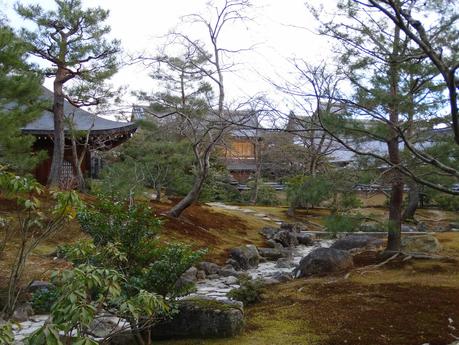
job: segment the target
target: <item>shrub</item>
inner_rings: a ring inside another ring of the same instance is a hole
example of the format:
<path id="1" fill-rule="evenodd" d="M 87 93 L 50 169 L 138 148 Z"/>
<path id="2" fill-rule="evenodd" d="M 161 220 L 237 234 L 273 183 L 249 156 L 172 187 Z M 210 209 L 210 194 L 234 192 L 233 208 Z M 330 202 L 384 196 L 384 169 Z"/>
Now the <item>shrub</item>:
<path id="1" fill-rule="evenodd" d="M 438 206 L 442 209 L 452 211 L 458 211 L 459 209 L 459 196 L 450 195 L 446 195 L 442 194 L 435 197 L 434 196 L 434 200 Z"/>
<path id="2" fill-rule="evenodd" d="M 256 205 L 269 206 L 276 206 L 280 204 L 280 201 L 277 194 L 276 190 L 269 185 L 265 185 L 261 183 L 258 190 L 257 196 Z M 252 190 L 242 192 L 242 201 L 245 203 L 249 203 L 251 200 L 253 192 Z M 253 184 L 249 184 L 250 187 L 254 188 Z"/>
<path id="3" fill-rule="evenodd" d="M 333 188 L 333 183 L 323 176 L 314 177 L 308 176 L 302 176 L 298 175 L 287 180 L 287 186 L 286 190 L 287 194 L 287 199 L 291 208 L 307 208 L 317 206 L 322 202 L 328 199 L 332 196 Z"/>
<path id="4" fill-rule="evenodd" d="M 33 293 L 31 302 L 34 312 L 40 314 L 46 314 L 50 312 L 53 304 L 58 300 L 59 294 L 55 288 L 51 288 L 47 289 L 39 289 Z"/>
<path id="5" fill-rule="evenodd" d="M 324 224 L 328 232 L 335 234 L 342 232 L 353 232 L 359 229 L 363 221 L 362 217 L 359 215 L 352 215 L 334 214 L 324 218 Z"/>
<path id="6" fill-rule="evenodd" d="M 161 223 L 157 217 L 154 217 L 152 209 L 145 204 L 139 204 L 128 207 L 125 203 L 101 199 L 94 207 L 86 209 L 78 213 L 78 219 L 83 230 L 91 236 L 96 247 L 103 247 L 109 244 L 117 250 L 125 255 L 130 264 L 130 269 L 136 269 L 151 261 L 154 254 L 152 250 L 155 246 Z"/>
<path id="7" fill-rule="evenodd" d="M 231 298 L 242 302 L 246 305 L 253 304 L 261 301 L 262 299 L 263 281 L 260 279 L 255 279 L 253 280 L 245 277 L 239 279 L 240 287 L 233 289 L 227 293 L 227 296 Z"/>
<path id="8" fill-rule="evenodd" d="M 58 253 L 76 264 L 76 268 L 53 274 L 52 282 L 57 288 L 58 298 L 51 308 L 53 324 L 47 324 L 35 332 L 29 339 L 31 345 L 54 342 L 53 336 L 62 332 L 66 335 L 79 334 L 74 343 L 92 344 L 88 339 L 88 328 L 100 310 L 117 317 L 126 319 L 131 325 L 131 331 L 137 340 L 150 341 L 149 332 L 143 332 L 157 321 L 169 316 L 174 309 L 175 298 L 189 292 L 192 287 L 189 283 L 181 286 L 176 284 L 183 273 L 202 257 L 204 250 L 194 251 L 188 245 L 174 244 L 165 245 L 159 244 L 158 237 L 160 222 L 153 214 L 151 209 L 141 204 L 128 207 L 125 203 L 103 200 L 77 214 L 84 231 L 91 235 L 93 241 L 80 241 L 73 245 L 60 247 Z M 49 296 L 37 296 L 37 303 L 45 305 Z M 109 336 L 102 343 L 106 342 Z"/>
<path id="9" fill-rule="evenodd" d="M 177 283 L 182 274 L 190 268 L 191 266 L 199 261 L 206 251 L 202 250 L 195 251 L 189 246 L 177 243 L 161 247 L 156 249 L 155 261 L 145 270 L 141 276 L 136 279 L 141 288 L 148 289 L 157 293 L 162 296 L 175 298 L 176 297 L 186 295 L 194 289 L 194 284 L 189 284 L 181 285 Z"/>

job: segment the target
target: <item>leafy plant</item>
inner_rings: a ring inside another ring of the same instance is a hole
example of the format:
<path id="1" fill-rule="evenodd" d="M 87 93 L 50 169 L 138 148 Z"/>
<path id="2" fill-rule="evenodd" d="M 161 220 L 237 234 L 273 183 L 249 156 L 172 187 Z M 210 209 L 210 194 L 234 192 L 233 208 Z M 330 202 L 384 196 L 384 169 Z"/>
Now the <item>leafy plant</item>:
<path id="1" fill-rule="evenodd" d="M 78 266 L 74 269 L 55 274 L 53 280 L 59 294 L 58 300 L 51 308 L 54 325 L 48 325 L 37 332 L 33 337 L 38 343 L 43 339 L 52 338 L 56 332 L 77 335 L 72 341 L 91 341 L 88 337 L 88 327 L 100 311 L 127 320 L 130 326 L 130 331 L 138 343 L 143 345 L 151 343 L 150 328 L 158 320 L 169 316 L 174 309 L 175 298 L 189 292 L 192 286 L 188 285 L 178 286 L 177 282 L 183 273 L 203 255 L 204 251 L 193 251 L 189 246 L 178 244 L 160 245 L 158 239 L 160 223 L 150 208 L 142 204 L 128 206 L 125 202 L 101 200 L 93 206 L 80 211 L 78 217 L 82 227 L 93 238 L 92 242 L 87 240 L 60 247 L 58 253 Z"/>
<path id="2" fill-rule="evenodd" d="M 358 230 L 363 222 L 363 218 L 359 215 L 350 215 L 338 214 L 334 214 L 324 218 L 324 224 L 327 231 L 331 233 L 336 235 L 337 233 L 344 232 L 353 232 Z"/>
<path id="3" fill-rule="evenodd" d="M 239 279 L 240 287 L 233 289 L 227 293 L 227 296 L 231 298 L 242 302 L 246 305 L 253 304 L 261 301 L 262 299 L 263 281 L 260 279 L 249 279 L 245 277 Z"/>
<path id="4" fill-rule="evenodd" d="M 55 288 L 51 288 L 47 289 L 40 289 L 36 291 L 32 294 L 32 298 L 31 302 L 34 312 L 40 314 L 46 314 L 50 312 L 52 306 L 57 300 L 59 295 Z"/>
<path id="5" fill-rule="evenodd" d="M 165 297 L 174 297 L 185 295 L 193 289 L 194 285 L 186 284 L 182 286 L 176 285 L 181 275 L 200 259 L 207 251 L 201 250 L 196 251 L 192 250 L 190 246 L 176 243 L 161 247 L 156 250 L 156 260 L 146 269 L 141 277 L 141 286 L 148 287 L 153 291 Z"/>
<path id="6" fill-rule="evenodd" d="M 441 194 L 434 196 L 434 202 L 442 209 L 452 211 L 458 211 L 459 209 L 459 198 L 458 196 L 442 194 Z"/>
<path id="7" fill-rule="evenodd" d="M 7 322 L 7 323 L 0 325 L 0 345 L 9 345 L 14 343 L 14 336 L 11 322 Z"/>
<path id="8" fill-rule="evenodd" d="M 59 231 L 71 220 L 75 218 L 78 208 L 82 207 L 82 203 L 75 191 L 57 192 L 51 193 L 55 201 L 48 214 L 43 213 L 40 208 L 40 201 L 38 197 L 45 192 L 42 186 L 37 181 L 30 177 L 21 177 L 5 171 L 0 171 L 0 190 L 6 197 L 10 198 L 16 203 L 16 207 L 13 212 L 17 228 L 8 225 L 4 230 L 6 234 L 10 231 L 15 231 L 15 239 L 19 244 L 16 248 L 15 257 L 14 261 L 10 269 L 8 281 L 7 298 L 4 310 L 7 317 L 11 316 L 14 310 L 18 298 L 21 291 L 19 284 L 28 258 L 32 251 L 43 241 Z M 7 240 L 12 240 L 11 236 L 7 236 Z"/>
<path id="9" fill-rule="evenodd" d="M 287 199 L 292 209 L 299 208 L 312 208 L 318 205 L 332 196 L 333 186 L 332 182 L 324 176 L 319 176 L 315 177 L 298 175 L 287 180 L 287 186 L 286 190 L 287 194 Z"/>

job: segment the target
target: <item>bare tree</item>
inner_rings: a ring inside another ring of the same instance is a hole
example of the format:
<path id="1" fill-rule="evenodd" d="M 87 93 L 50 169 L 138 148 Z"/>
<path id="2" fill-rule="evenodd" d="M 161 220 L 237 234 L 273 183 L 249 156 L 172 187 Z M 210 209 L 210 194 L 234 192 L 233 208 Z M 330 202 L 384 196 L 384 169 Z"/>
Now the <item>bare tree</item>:
<path id="1" fill-rule="evenodd" d="M 194 25 L 204 26 L 208 33 L 208 41 L 209 53 L 202 42 L 194 40 L 188 35 L 178 31 L 171 32 L 169 36 L 173 43 L 180 43 L 184 52 L 181 57 L 172 57 L 165 55 L 154 58 L 160 64 L 167 67 L 168 77 L 160 72 L 160 79 L 166 80 L 166 92 L 150 97 L 143 94 L 143 98 L 162 107 L 164 113 L 158 113 L 152 106 L 149 111 L 158 118 L 173 118 L 181 135 L 187 138 L 192 145 L 195 161 L 195 177 L 192 187 L 186 196 L 169 210 L 168 214 L 173 217 L 179 217 L 183 211 L 197 200 L 203 187 L 209 172 L 210 164 L 210 158 L 215 148 L 230 129 L 235 121 L 233 112 L 225 105 L 226 101 L 224 74 L 234 65 L 224 62 L 225 58 L 229 55 L 241 51 L 223 48 L 220 44 L 221 35 L 229 25 L 246 20 L 244 13 L 250 5 L 249 0 L 226 0 L 219 6 L 212 3 L 208 5 L 212 15 L 208 17 L 198 14 L 193 14 L 185 17 L 186 21 Z M 212 97 L 214 88 L 216 89 L 216 98 Z M 153 77 L 159 77 L 157 72 Z M 193 85 L 190 92 L 189 85 Z M 171 78 L 171 73 L 176 76 Z"/>

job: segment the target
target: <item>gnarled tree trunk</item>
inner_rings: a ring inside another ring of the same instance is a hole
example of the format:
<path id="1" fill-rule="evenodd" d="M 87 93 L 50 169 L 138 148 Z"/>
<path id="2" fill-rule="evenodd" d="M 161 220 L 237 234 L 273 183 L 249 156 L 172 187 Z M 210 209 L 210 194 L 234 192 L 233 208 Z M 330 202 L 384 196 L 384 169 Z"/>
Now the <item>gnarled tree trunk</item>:
<path id="1" fill-rule="evenodd" d="M 420 189 L 418 184 L 414 181 L 410 180 L 408 184 L 409 186 L 408 203 L 403 213 L 402 218 L 404 220 L 414 219 L 414 216 L 419 204 L 420 198 Z"/>
<path id="2" fill-rule="evenodd" d="M 54 83 L 54 98 L 53 102 L 54 124 L 53 147 L 52 161 L 48 178 L 47 185 L 53 187 L 58 187 L 60 182 L 62 165 L 63 165 L 65 145 L 64 118 L 64 103 L 65 99 L 63 91 L 63 82 L 60 80 L 64 78 L 64 71 L 59 68 Z"/>

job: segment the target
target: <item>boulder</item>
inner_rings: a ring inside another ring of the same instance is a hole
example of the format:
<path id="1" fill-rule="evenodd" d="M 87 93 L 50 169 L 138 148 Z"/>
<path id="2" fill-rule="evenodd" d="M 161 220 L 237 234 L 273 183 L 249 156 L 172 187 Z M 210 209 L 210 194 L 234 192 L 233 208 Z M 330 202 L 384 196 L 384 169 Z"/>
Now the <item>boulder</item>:
<path id="1" fill-rule="evenodd" d="M 279 230 L 280 229 L 268 227 L 264 227 L 261 231 L 260 229 L 260 234 L 262 234 L 265 238 L 270 239 L 272 239 L 274 236 Z"/>
<path id="2" fill-rule="evenodd" d="M 449 223 L 448 226 L 448 230 L 453 231 L 458 231 L 459 229 L 459 223 Z"/>
<path id="3" fill-rule="evenodd" d="M 31 282 L 27 288 L 27 292 L 33 293 L 40 290 L 48 291 L 54 289 L 55 287 L 51 282 L 35 280 Z"/>
<path id="4" fill-rule="evenodd" d="M 220 266 L 214 263 L 210 262 L 203 261 L 203 262 L 198 263 L 196 266 L 198 269 L 204 271 L 206 275 L 208 275 L 217 274 L 220 269 Z"/>
<path id="5" fill-rule="evenodd" d="M 420 232 L 426 232 L 430 229 L 429 228 L 427 224 L 423 222 L 419 222 L 416 226 L 416 230 Z"/>
<path id="6" fill-rule="evenodd" d="M 246 245 L 240 247 L 232 248 L 230 251 L 230 255 L 231 259 L 235 260 L 236 264 L 235 268 L 239 270 L 245 270 L 258 267 L 259 259 L 259 254 L 257 248 L 253 245 Z"/>
<path id="7" fill-rule="evenodd" d="M 291 231 L 285 230 L 281 230 L 275 234 L 273 238 L 276 242 L 281 244 L 284 247 L 293 247 L 298 245 L 299 243 L 295 233 Z"/>
<path id="8" fill-rule="evenodd" d="M 297 278 L 302 277 L 306 277 L 317 274 L 332 273 L 349 269 L 353 267 L 353 260 L 351 255 L 347 251 L 331 248 L 319 248 L 314 250 L 302 259 L 293 272 L 293 275 Z"/>
<path id="9" fill-rule="evenodd" d="M 231 259 L 226 260 L 226 266 L 230 265 L 231 266 L 234 268 L 235 268 L 239 267 L 239 263 L 235 260 L 230 258 Z M 218 273 L 220 271 L 219 269 Z"/>
<path id="10" fill-rule="evenodd" d="M 206 279 L 206 275 L 205 271 L 201 270 L 198 270 L 196 276 L 197 280 L 204 280 Z"/>
<path id="11" fill-rule="evenodd" d="M 344 237 L 337 240 L 332 244 L 331 248 L 342 250 L 349 250 L 361 248 L 372 248 L 379 247 L 383 245 L 383 240 L 370 235 L 348 235 Z"/>
<path id="12" fill-rule="evenodd" d="M 106 337 L 111 334 L 117 333 L 123 330 L 126 326 L 127 321 L 111 316 L 98 316 L 90 323 L 89 330 L 91 334 L 98 338 L 102 338 Z"/>
<path id="13" fill-rule="evenodd" d="M 178 288 L 186 286 L 188 286 L 197 282 L 197 277 L 198 269 L 195 267 L 190 267 L 187 271 L 183 273 L 176 283 L 176 287 Z"/>
<path id="14" fill-rule="evenodd" d="M 271 277 L 274 279 L 278 281 L 279 282 L 285 282 L 289 281 L 293 279 L 293 277 L 292 273 L 286 272 L 277 272 Z"/>
<path id="15" fill-rule="evenodd" d="M 10 318 L 14 321 L 19 322 L 23 322 L 28 320 L 31 315 L 33 315 L 33 310 L 32 306 L 28 303 L 23 303 L 25 304 L 18 305 L 14 311 L 12 317 Z"/>
<path id="16" fill-rule="evenodd" d="M 438 252 L 441 248 L 441 246 L 437 238 L 430 234 L 417 235 L 403 236 L 401 240 L 402 251 L 409 253 L 434 253 Z"/>
<path id="17" fill-rule="evenodd" d="M 416 232 L 417 230 L 415 226 L 406 224 L 402 224 L 401 227 L 401 231 L 404 232 Z"/>
<path id="18" fill-rule="evenodd" d="M 178 301 L 178 312 L 170 319 L 156 324 L 152 329 L 152 339 L 196 338 L 223 338 L 236 336 L 242 332 L 244 325 L 244 316 L 242 308 L 233 304 L 229 304 L 209 299 L 197 298 Z"/>
<path id="19" fill-rule="evenodd" d="M 363 224 L 359 226 L 358 231 L 365 232 L 385 232 L 387 231 L 384 227 L 379 224 L 371 223 L 366 223 L 368 224 Z"/>
<path id="20" fill-rule="evenodd" d="M 305 225 L 301 223 L 287 223 L 283 222 L 282 224 L 281 222 L 280 229 L 283 230 L 291 231 L 295 232 L 306 231 L 307 229 Z"/>
<path id="21" fill-rule="evenodd" d="M 230 265 L 226 265 L 220 269 L 218 274 L 219 274 L 220 277 L 228 277 L 230 276 L 237 277 L 239 274 L 235 269 L 234 267 Z"/>
<path id="22" fill-rule="evenodd" d="M 298 233 L 296 233 L 296 237 L 298 241 L 299 244 L 308 246 L 313 245 L 314 241 L 314 236 L 308 233 L 302 231 Z"/>
<path id="23" fill-rule="evenodd" d="M 292 268 L 294 265 L 292 261 L 290 259 L 286 258 L 281 258 L 277 260 L 276 265 L 277 268 Z"/>
<path id="24" fill-rule="evenodd" d="M 270 248 L 258 248 L 258 251 L 260 255 L 270 261 L 275 261 L 281 258 L 284 258 L 289 256 L 289 252 L 284 249 Z"/>

